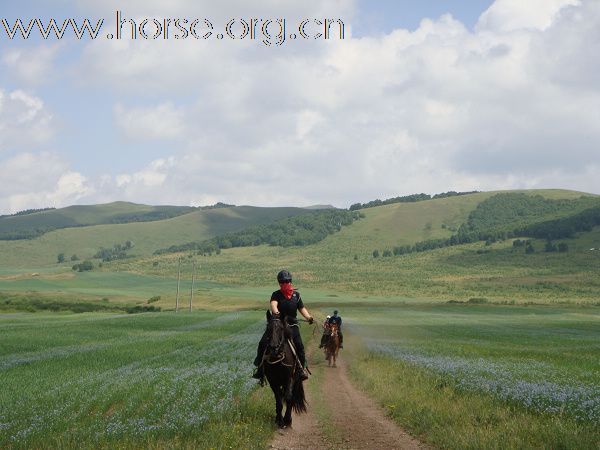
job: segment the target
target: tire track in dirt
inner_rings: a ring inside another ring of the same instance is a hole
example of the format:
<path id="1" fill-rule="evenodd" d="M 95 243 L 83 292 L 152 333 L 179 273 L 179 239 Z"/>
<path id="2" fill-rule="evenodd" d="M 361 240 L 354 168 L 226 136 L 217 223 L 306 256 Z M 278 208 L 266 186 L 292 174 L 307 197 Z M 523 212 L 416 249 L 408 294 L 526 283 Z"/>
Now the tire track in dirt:
<path id="1" fill-rule="evenodd" d="M 310 378 L 305 384 L 309 404 L 307 413 L 293 416 L 293 428 L 278 431 L 270 447 L 277 450 L 292 449 L 386 449 L 425 449 L 430 448 L 409 435 L 394 423 L 374 401 L 353 386 L 348 377 L 347 364 L 338 358 L 338 368 L 332 368 L 317 363 L 316 370 L 322 371 L 322 382 L 318 389 L 318 401 L 326 406 L 329 419 L 328 427 L 333 427 L 333 432 L 324 430 L 314 409 L 317 403 L 306 383 L 310 383 Z M 319 351 L 316 357 L 322 357 Z"/>

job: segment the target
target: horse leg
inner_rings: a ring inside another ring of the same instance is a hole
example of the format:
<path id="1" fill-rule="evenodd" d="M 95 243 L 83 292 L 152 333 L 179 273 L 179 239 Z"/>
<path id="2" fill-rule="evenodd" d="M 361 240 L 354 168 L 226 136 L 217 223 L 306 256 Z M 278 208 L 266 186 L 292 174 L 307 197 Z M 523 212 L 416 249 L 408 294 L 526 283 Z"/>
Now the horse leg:
<path id="1" fill-rule="evenodd" d="M 273 392 L 275 397 L 276 407 L 276 415 L 275 420 L 278 426 L 278 427 L 283 428 L 284 425 L 282 413 L 283 407 L 283 396 L 282 396 L 279 388 L 272 387 Z"/>
<path id="2" fill-rule="evenodd" d="M 294 381 L 291 381 L 286 388 L 285 398 L 286 404 L 286 408 L 285 415 L 283 421 L 284 426 L 291 426 L 292 422 L 292 415 L 293 393 L 293 389 Z"/>
<path id="3" fill-rule="evenodd" d="M 284 419 L 283 418 L 284 427 L 291 427 L 292 425 L 292 408 L 290 405 L 290 403 L 286 403 L 286 409 Z"/>

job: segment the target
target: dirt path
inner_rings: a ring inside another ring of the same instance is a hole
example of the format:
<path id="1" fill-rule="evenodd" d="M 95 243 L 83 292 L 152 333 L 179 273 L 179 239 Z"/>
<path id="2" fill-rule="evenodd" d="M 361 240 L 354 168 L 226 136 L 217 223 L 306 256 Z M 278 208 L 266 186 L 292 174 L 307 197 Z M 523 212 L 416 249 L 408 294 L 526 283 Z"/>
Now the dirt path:
<path id="1" fill-rule="evenodd" d="M 407 434 L 394 423 L 375 402 L 354 387 L 348 379 L 346 363 L 342 360 L 338 360 L 338 368 L 330 368 L 322 364 L 316 366 L 314 371 L 319 369 L 322 382 L 317 389 L 306 389 L 309 405 L 308 414 L 293 415 L 293 427 L 278 432 L 271 445 L 273 449 L 382 449 L 423 449 L 428 447 Z M 321 407 L 320 416 L 317 411 Z"/>

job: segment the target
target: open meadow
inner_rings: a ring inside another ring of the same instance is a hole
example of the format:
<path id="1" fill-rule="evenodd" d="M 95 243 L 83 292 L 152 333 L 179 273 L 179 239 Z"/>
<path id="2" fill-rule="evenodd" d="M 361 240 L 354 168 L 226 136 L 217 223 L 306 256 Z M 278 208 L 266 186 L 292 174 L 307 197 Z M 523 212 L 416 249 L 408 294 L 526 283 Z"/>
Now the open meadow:
<path id="1" fill-rule="evenodd" d="M 166 230 L 176 233 L 200 211 L 150 223 L 112 224 L 57 230 L 31 240 L 0 242 L 9 256 L 0 263 L 0 374 L 3 386 L 0 396 L 0 448 L 266 448 L 273 435 L 271 392 L 251 380 L 252 363 L 270 293 L 276 288 L 273 277 L 284 266 L 294 274 L 294 284 L 319 322 L 335 308 L 343 315 L 346 346 L 341 355 L 355 384 L 375 400 L 396 423 L 424 443 L 441 448 L 547 448 L 600 449 L 600 227 L 594 226 L 553 241 L 569 250 L 545 252 L 546 239 L 528 238 L 532 252 L 513 244 L 517 236 L 394 255 L 392 249 L 428 239 L 448 239 L 489 192 L 413 203 L 401 203 L 361 210 L 362 218 L 312 245 L 286 247 L 266 245 L 221 249 L 215 253 L 190 250 L 153 255 L 154 246 L 185 241 L 185 234 L 173 242 Z M 139 231 L 146 226 L 149 234 L 133 247 L 142 254 L 111 261 L 93 260 L 93 271 L 72 271 L 70 262 L 56 263 L 54 252 L 70 241 L 69 253 L 85 243 L 94 246 L 105 240 L 121 242 L 126 235 L 112 234 L 121 227 Z M 323 432 L 339 441 L 344 431 L 336 429 L 319 394 L 326 377 L 317 345 L 318 330 L 302 326 L 315 369 L 309 390 L 317 397 L 314 406 Z M 527 220 L 547 220 L 577 213 L 578 204 L 563 203 Z M 573 192 L 542 191 L 549 198 L 579 201 L 583 207 L 594 200 Z M 181 266 L 179 313 L 174 313 L 178 270 Z M 267 220 L 254 209 L 241 222 Z M 221 221 L 236 211 L 221 210 L 215 216 Z M 86 239 L 100 229 L 97 241 Z M 43 258 L 34 258 L 39 243 Z M 187 311 L 193 291 L 193 312 Z M 50 247 L 43 239 L 58 239 Z M 192 267 L 196 268 L 192 291 Z"/>
<path id="2" fill-rule="evenodd" d="M 415 305 L 395 307 L 345 307 L 345 320 L 352 333 L 354 349 L 351 370 L 356 382 L 378 399 L 392 417 L 417 436 L 424 435 L 426 441 L 442 448 L 597 448 L 600 441 L 600 311 L 597 307 L 476 305 L 443 304 Z"/>
<path id="3" fill-rule="evenodd" d="M 260 448 L 271 436 L 270 405 L 267 391 L 254 392 L 256 382 L 250 378 L 252 357 L 262 325 L 259 314 L 247 312 L 217 313 L 174 313 L 127 315 L 94 313 L 73 315 L 10 314 L 0 316 L 0 370 L 2 385 L 0 392 L 0 448 Z"/>

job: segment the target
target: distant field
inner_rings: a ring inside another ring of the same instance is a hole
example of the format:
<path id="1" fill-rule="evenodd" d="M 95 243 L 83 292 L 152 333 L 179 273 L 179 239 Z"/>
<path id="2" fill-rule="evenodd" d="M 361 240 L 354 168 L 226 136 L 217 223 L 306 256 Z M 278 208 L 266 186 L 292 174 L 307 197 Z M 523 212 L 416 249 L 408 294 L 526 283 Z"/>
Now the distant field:
<path id="1" fill-rule="evenodd" d="M 272 399 L 267 389 L 253 394 L 256 382 L 249 377 L 255 346 L 263 326 L 260 313 L 205 313 L 187 314 L 163 313 L 131 316 L 108 314 L 52 315 L 26 314 L 0 315 L 0 375 L 2 382 L 0 393 L 0 448 L 263 448 L 271 435 Z"/>
<path id="2" fill-rule="evenodd" d="M 91 258 L 101 247 L 109 248 L 116 244 L 123 244 L 128 240 L 133 242 L 134 248 L 128 252 L 131 256 L 151 255 L 157 249 L 198 240 L 208 239 L 217 235 L 240 230 L 252 225 L 268 223 L 275 220 L 308 212 L 300 208 L 262 208 L 241 206 L 197 211 L 166 220 L 121 224 L 99 225 L 65 229 L 53 231 L 31 240 L 0 241 L 0 269 L 7 268 L 42 267 L 56 264 L 58 253 L 64 253 L 66 258 L 65 267 L 69 267 L 73 264 L 70 260 L 72 255 L 76 255 L 81 259 Z"/>
<path id="3" fill-rule="evenodd" d="M 183 290 L 189 291 L 192 261 L 197 263 L 197 295 L 217 305 L 223 299 L 242 298 L 249 289 L 269 290 L 273 286 L 274 275 L 284 266 L 294 273 L 296 285 L 308 291 L 334 291 L 345 297 L 415 298 L 465 301 L 475 297 L 484 297 L 490 301 L 511 302 L 600 302 L 600 251 L 589 251 L 600 246 L 600 229 L 578 234 L 575 238 L 560 240 L 569 246 L 568 253 L 544 253 L 545 240 L 533 240 L 535 254 L 525 254 L 524 248 L 512 248 L 512 240 L 487 245 L 476 243 L 399 256 L 373 258 L 373 250 L 383 251 L 422 240 L 450 236 L 479 202 L 495 193 L 482 193 L 472 195 L 405 204 L 397 204 L 363 210 L 365 217 L 314 245 L 288 248 L 261 246 L 223 250 L 220 255 L 203 256 L 192 253 L 151 255 L 153 248 L 172 243 L 174 233 L 183 242 L 243 224 L 267 219 L 265 209 L 244 207 L 197 212 L 164 221 L 60 230 L 31 241 L 0 242 L 0 250 L 4 257 L 0 266 L 0 290 L 22 292 L 35 291 L 142 300 L 160 294 L 163 300 L 157 305 L 164 308 L 174 303 L 178 261 L 182 257 Z M 71 252 L 86 256 L 74 249 L 88 248 L 89 254 L 105 242 L 122 242 L 131 238 L 135 244 L 131 252 L 139 257 L 104 264 L 103 268 L 96 267 L 91 274 L 75 274 L 70 270 L 71 260 L 61 265 L 55 263 L 56 253 L 63 250 L 68 260 Z M 581 194 L 568 191 L 529 191 L 554 198 L 577 198 Z M 271 217 L 298 212 L 285 209 L 268 209 Z"/>
<path id="4" fill-rule="evenodd" d="M 600 431 L 600 227 L 557 242 L 569 245 L 566 253 L 544 253 L 545 240 L 532 239 L 534 254 L 513 246 L 511 239 L 487 245 L 482 242 L 405 255 L 373 258 L 373 253 L 425 240 L 450 237 L 478 204 L 495 192 L 414 203 L 396 204 L 362 210 L 365 217 L 314 245 L 288 248 L 261 246 L 223 250 L 219 255 L 204 256 L 191 252 L 153 256 L 154 249 L 197 240 L 306 211 L 296 208 L 231 208 L 193 212 L 163 221 L 74 228 L 55 231 L 30 241 L 0 241 L 0 380 L 0 448 L 264 448 L 272 433 L 272 398 L 269 390 L 255 390 L 249 374 L 270 293 L 276 289 L 275 273 L 288 267 L 308 307 L 318 319 L 338 308 L 344 318 L 347 345 L 341 356 L 349 360 L 354 379 L 386 408 L 391 416 L 412 433 L 441 448 L 533 448 L 598 449 Z M 100 248 L 127 241 L 133 241 L 132 259 L 108 262 L 86 273 L 72 272 L 70 256 L 89 257 Z M 128 311 L 132 307 L 153 305 L 164 312 L 131 315 L 100 312 L 70 315 L 86 302 L 99 311 Z M 33 312 L 46 302 L 57 302 L 59 313 L 17 313 L 29 301 Z M 578 198 L 582 193 L 556 190 L 526 192 L 553 198 Z M 179 260 L 181 264 L 180 313 L 174 313 Z M 188 312 L 193 261 L 196 267 L 192 314 Z M 65 253 L 67 263 L 55 264 L 59 252 Z"/>
<path id="5" fill-rule="evenodd" d="M 194 255 L 191 259 L 184 255 L 184 271 L 190 273 L 192 258 L 201 266 L 197 274 L 200 278 L 234 286 L 270 286 L 273 282 L 274 275 L 282 267 L 290 268 L 299 286 L 310 289 L 336 291 L 356 296 L 409 297 L 467 300 L 473 297 L 485 297 L 491 301 L 534 301 L 538 302 L 565 301 L 600 302 L 600 251 L 589 251 L 593 246 L 600 247 L 600 229 L 580 234 L 576 238 L 561 240 L 569 245 L 568 253 L 544 253 L 545 241 L 532 240 L 537 251 L 533 254 L 525 254 L 524 248 L 514 249 L 510 240 L 487 246 L 483 243 L 465 245 L 401 256 L 373 258 L 372 254 L 353 245 L 348 233 L 356 224 L 313 246 L 287 249 L 265 246 L 226 250 L 217 256 L 205 257 Z M 176 277 L 178 254 L 116 263 L 106 266 L 105 270 L 123 270 L 169 277 Z"/>
<path id="6" fill-rule="evenodd" d="M 361 307 L 346 306 L 342 311 L 353 357 L 352 372 L 356 381 L 384 405 L 392 417 L 414 434 L 425 436 L 427 441 L 442 448 L 497 448 L 500 441 L 500 448 L 549 448 L 594 449 L 600 440 L 600 307 L 586 307 L 453 305 L 432 304 Z"/>

